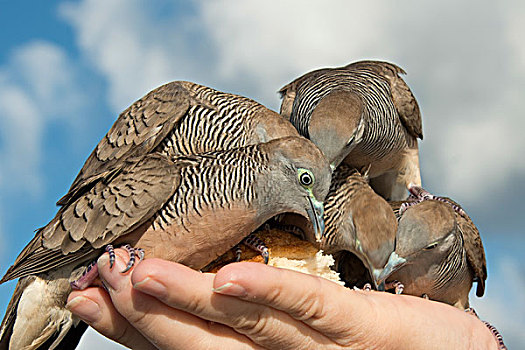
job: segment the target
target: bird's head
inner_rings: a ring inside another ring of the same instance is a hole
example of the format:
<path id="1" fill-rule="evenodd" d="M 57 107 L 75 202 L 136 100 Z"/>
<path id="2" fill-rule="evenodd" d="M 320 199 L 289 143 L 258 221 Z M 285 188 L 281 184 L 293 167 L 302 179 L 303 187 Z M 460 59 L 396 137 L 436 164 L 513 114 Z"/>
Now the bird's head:
<path id="1" fill-rule="evenodd" d="M 440 265 L 450 253 L 458 239 L 456 215 L 450 205 L 439 201 L 427 200 L 408 209 L 400 219 L 396 236 L 395 250 L 391 255 L 381 274 L 378 278 L 378 282 L 397 279 L 404 284 L 409 282 L 396 277 L 403 275 L 403 270 L 411 269 L 410 278 L 415 278 L 422 275 L 426 275 Z"/>
<path id="2" fill-rule="evenodd" d="M 331 169 L 328 162 L 320 150 L 310 141 L 302 137 L 288 137 L 269 142 L 263 145 L 267 152 L 269 159 L 269 175 L 263 185 L 264 189 L 262 192 L 266 194 L 265 199 L 272 201 L 272 208 L 280 210 L 284 213 L 294 213 L 306 218 L 312 223 L 315 236 L 319 239 L 324 231 L 324 212 L 323 201 L 328 191 L 331 180 Z"/>
<path id="3" fill-rule="evenodd" d="M 321 150 L 334 168 L 338 166 L 352 150 L 361 137 L 360 132 L 362 132 L 362 100 L 356 95 L 352 93 L 344 91 L 335 91 L 323 98 L 315 108 L 311 115 L 308 127 L 308 133 L 309 137 Z"/>

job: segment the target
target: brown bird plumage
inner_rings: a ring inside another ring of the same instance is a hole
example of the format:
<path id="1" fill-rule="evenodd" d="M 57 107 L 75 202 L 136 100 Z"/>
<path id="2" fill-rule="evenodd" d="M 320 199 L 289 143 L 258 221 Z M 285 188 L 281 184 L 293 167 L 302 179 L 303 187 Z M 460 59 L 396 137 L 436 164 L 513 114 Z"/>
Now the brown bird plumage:
<path id="1" fill-rule="evenodd" d="M 402 69 L 391 63 L 376 61 L 359 61 L 340 68 L 326 68 L 307 73 L 285 86 L 279 91 L 282 97 L 281 114 L 292 122 L 300 134 L 311 139 L 325 154 L 334 168 L 342 162 L 358 169 L 369 167 L 370 184 L 376 191 L 389 200 L 401 200 L 406 198 L 406 188 L 421 185 L 417 138 L 423 139 L 421 116 L 417 102 L 409 88 L 400 76 L 405 73 Z"/>
<path id="2" fill-rule="evenodd" d="M 80 276 L 86 264 L 100 255 L 106 244 L 130 243 L 143 248 L 148 256 L 155 256 L 181 262 L 196 268 L 202 267 L 233 246 L 270 217 L 284 211 L 299 212 L 312 218 L 322 212 L 322 205 L 315 197 L 324 198 L 330 182 L 330 170 L 322 154 L 311 142 L 299 137 L 295 129 L 278 114 L 249 99 L 187 82 L 172 82 L 152 91 L 121 114 L 111 129 L 89 157 L 67 194 L 57 203 L 62 206 L 54 219 L 37 233 L 7 272 L 2 281 L 21 278 L 4 318 L 0 332 L 0 349 L 7 348 L 10 341 L 12 350 L 34 343 L 29 348 L 73 347 L 79 339 L 79 329 L 85 327 L 63 307 L 71 289 L 70 282 Z M 316 179 L 316 184 L 296 199 L 284 198 L 298 183 L 298 174 L 293 173 L 300 162 Z M 263 146 L 255 144 L 294 135 Z M 317 229 L 322 226 L 322 217 L 315 220 Z M 196 156 L 190 154 L 230 149 Z M 289 186 L 278 193 L 272 192 L 281 186 Z M 294 205 L 294 201 L 305 202 L 305 207 Z M 292 162 L 284 170 L 277 166 Z"/>
<path id="3" fill-rule="evenodd" d="M 390 282 L 398 281 L 404 285 L 403 293 L 420 296 L 424 295 L 431 299 L 447 303 L 463 309 L 469 306 L 468 295 L 473 282 L 477 282 L 476 296 L 481 297 L 484 293 L 487 272 L 484 248 L 478 230 L 468 215 L 461 215 L 453 210 L 449 203 L 433 200 L 427 200 L 411 207 L 401 216 L 396 237 L 396 249 L 391 255 L 380 279 Z M 401 203 L 392 203 L 393 208 L 397 211 Z M 447 198 L 451 203 L 458 204 Z"/>
<path id="4" fill-rule="evenodd" d="M 156 88 L 135 102 L 120 115 L 105 137 L 101 140 L 86 161 L 67 194 L 56 203 L 63 206 L 76 197 L 77 192 L 120 167 L 126 160 L 141 158 L 152 152 L 160 152 L 171 156 L 178 155 L 188 155 L 227 149 L 265 142 L 278 138 L 298 135 L 291 124 L 283 120 L 279 114 L 246 97 L 222 92 L 192 82 L 175 81 Z"/>
<path id="5" fill-rule="evenodd" d="M 369 185 L 366 177 L 345 165 L 342 165 L 335 170 L 330 190 L 325 200 L 325 231 L 321 243 L 321 248 L 328 253 L 333 253 L 336 260 L 336 268 L 341 274 L 342 279 L 350 286 L 362 287 L 365 283 L 376 284 L 376 280 L 394 248 L 394 244 L 397 227 L 397 221 L 388 203 L 381 197 L 375 193 Z"/>
<path id="6" fill-rule="evenodd" d="M 303 235 L 305 239 L 313 243 L 325 252 L 333 255 L 335 260 L 335 267 L 348 287 L 361 287 L 367 283 L 375 285 L 377 279 L 393 250 L 397 227 L 397 220 L 389 204 L 369 186 L 367 177 L 362 175 L 354 169 L 343 164 L 334 171 L 329 191 L 324 203 L 324 213 L 325 231 L 319 241 L 312 234 L 311 224 L 302 217 L 294 215 L 286 215 L 280 218 L 277 227 L 284 230 L 291 231 L 297 235 Z"/>
<path id="7" fill-rule="evenodd" d="M 136 162 L 128 162 L 120 171 L 101 179 L 70 203 L 61 208 L 54 219 L 37 233 L 1 281 L 19 277 L 20 281 L 2 326 L 3 342 L 12 331 L 11 349 L 29 346 L 31 350 L 50 338 L 54 338 L 53 346 L 57 346 L 77 322 L 63 306 L 71 288 L 69 283 L 79 275 L 86 263 L 102 253 L 105 244 L 125 242 L 144 249 L 147 257 L 156 257 L 183 263 L 197 269 L 203 267 L 231 248 L 270 218 L 281 213 L 290 212 L 309 218 L 322 226 L 322 204 L 316 198 L 324 199 L 329 187 L 331 171 L 321 152 L 308 140 L 297 136 L 232 150 L 208 153 L 199 156 L 171 157 L 157 153 L 151 154 Z M 301 185 L 299 175 L 305 171 L 316 181 L 310 186 Z M 27 305 L 39 305 L 38 311 Z M 313 213 L 312 207 L 321 209 Z"/>

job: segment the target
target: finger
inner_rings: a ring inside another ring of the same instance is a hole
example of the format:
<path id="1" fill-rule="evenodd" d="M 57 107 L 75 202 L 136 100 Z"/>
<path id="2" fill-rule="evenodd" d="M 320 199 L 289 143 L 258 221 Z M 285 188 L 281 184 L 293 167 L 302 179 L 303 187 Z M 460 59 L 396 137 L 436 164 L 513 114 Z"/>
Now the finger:
<path id="1" fill-rule="evenodd" d="M 91 287 L 81 291 L 74 291 L 69 295 L 66 307 L 72 312 L 93 328 L 103 335 L 129 348 L 152 349 L 157 349 L 123 317 L 117 312 L 113 305 L 109 296 L 102 288 L 95 287 Z"/>
<path id="2" fill-rule="evenodd" d="M 158 259 L 147 259 L 134 269 L 131 280 L 134 284 L 134 288 L 157 298 L 169 306 L 192 314 L 205 319 L 230 326 L 238 332 L 246 335 L 256 343 L 266 348 L 290 349 L 309 348 L 322 346 L 328 348 L 335 345 L 332 341 L 286 313 L 264 305 L 257 304 L 232 297 L 218 294 L 212 291 L 214 274 L 203 274 L 182 265 Z"/>
<path id="3" fill-rule="evenodd" d="M 262 264 L 245 262 L 230 264 L 218 271 L 213 284 L 216 291 L 221 294 L 234 296 L 251 302 L 269 306 L 287 313 L 292 317 L 305 323 L 317 331 L 338 342 L 354 339 L 361 333 L 366 331 L 366 327 L 377 327 L 374 323 L 379 321 L 374 313 L 375 308 L 371 296 L 377 294 L 373 292 L 361 292 L 353 291 L 322 278 L 285 269 L 273 268 Z"/>
<path id="4" fill-rule="evenodd" d="M 212 323 L 182 311 L 170 308 L 158 300 L 133 288 L 130 279 L 131 270 L 126 273 L 120 273 L 126 266 L 127 253 L 121 249 L 116 249 L 116 255 L 115 266 L 110 270 L 108 254 L 104 254 L 98 261 L 99 274 L 102 280 L 107 287 L 115 309 L 134 327 L 142 333 L 144 337 L 161 349 L 203 349 L 215 348 L 238 349 L 253 349 L 254 345 L 248 338 L 221 324 Z M 146 260 L 139 263 L 137 267 L 143 264 Z"/>

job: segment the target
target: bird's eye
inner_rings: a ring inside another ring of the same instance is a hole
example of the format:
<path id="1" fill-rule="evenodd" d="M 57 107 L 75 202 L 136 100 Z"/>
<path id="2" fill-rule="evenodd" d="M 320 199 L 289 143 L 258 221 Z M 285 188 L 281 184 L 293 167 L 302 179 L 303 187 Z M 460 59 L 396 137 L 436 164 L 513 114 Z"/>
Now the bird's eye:
<path id="1" fill-rule="evenodd" d="M 299 180 L 302 186 L 309 188 L 313 185 L 314 181 L 314 177 L 312 173 L 309 170 L 305 169 L 299 169 L 298 174 Z"/>
<path id="2" fill-rule="evenodd" d="M 427 250 L 431 250 L 435 248 L 435 246 L 436 248 L 438 244 L 439 243 L 435 242 L 429 245 L 425 248 L 423 249 Z"/>

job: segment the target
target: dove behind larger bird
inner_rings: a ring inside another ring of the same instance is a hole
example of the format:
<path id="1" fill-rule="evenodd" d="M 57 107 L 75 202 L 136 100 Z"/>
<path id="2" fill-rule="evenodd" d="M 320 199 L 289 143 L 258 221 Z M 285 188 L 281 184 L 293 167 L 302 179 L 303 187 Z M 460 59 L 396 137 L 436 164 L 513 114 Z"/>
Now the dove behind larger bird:
<path id="1" fill-rule="evenodd" d="M 300 134 L 312 140 L 325 154 L 335 169 L 342 161 L 358 170 L 368 166 L 373 189 L 388 200 L 402 200 L 406 198 L 406 189 L 415 186 L 421 186 L 417 138 L 423 138 L 421 116 L 417 102 L 409 88 L 399 75 L 405 73 L 402 69 L 391 63 L 376 61 L 360 61 L 338 68 L 326 68 L 307 73 L 283 87 L 280 91 L 282 99 L 281 114 L 292 122 Z"/>

